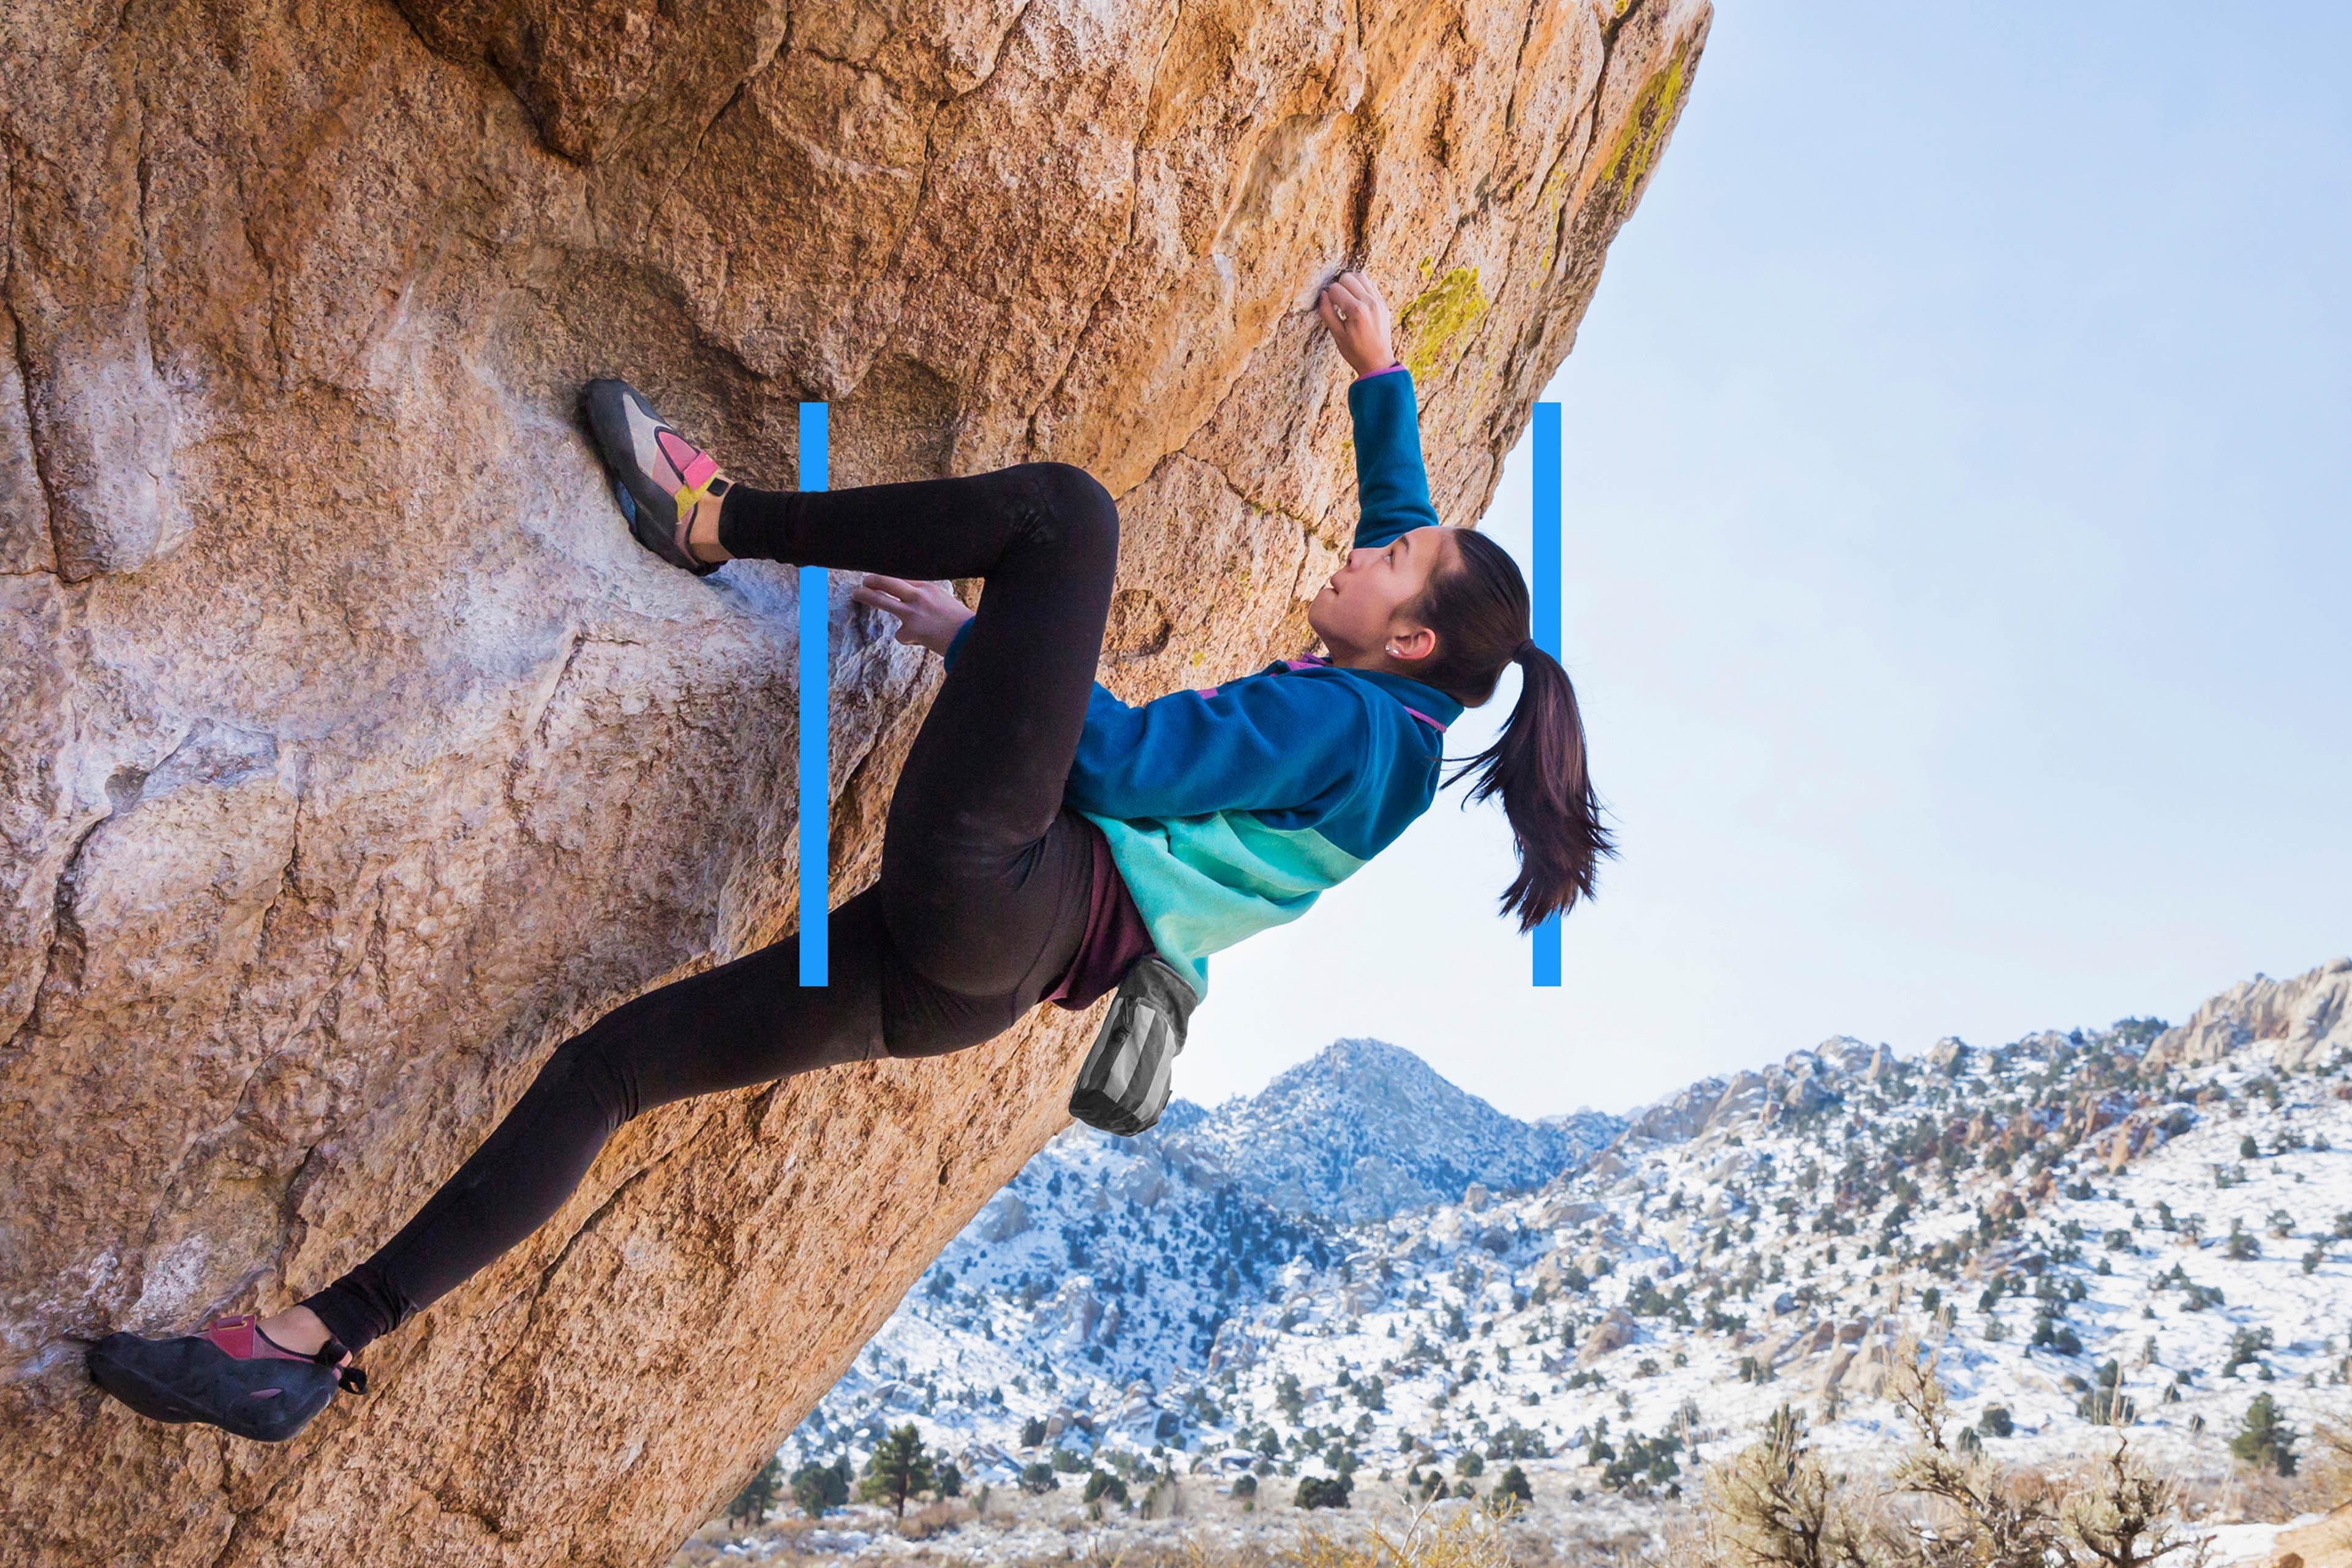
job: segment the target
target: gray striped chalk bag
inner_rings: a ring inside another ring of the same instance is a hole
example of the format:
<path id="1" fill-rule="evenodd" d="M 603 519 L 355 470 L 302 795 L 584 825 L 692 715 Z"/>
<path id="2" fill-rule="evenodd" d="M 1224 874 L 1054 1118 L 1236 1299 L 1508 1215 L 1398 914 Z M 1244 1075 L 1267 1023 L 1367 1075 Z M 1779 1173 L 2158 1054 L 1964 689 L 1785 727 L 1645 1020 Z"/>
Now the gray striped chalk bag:
<path id="1" fill-rule="evenodd" d="M 1138 960 L 1127 972 L 1097 1036 L 1082 1066 L 1068 1107 L 1074 1118 L 1091 1126 L 1123 1136 L 1134 1136 L 1157 1124 L 1168 1100 L 1172 1061 L 1182 1050 L 1189 1016 L 1199 998 L 1189 983 L 1161 957 L 1151 952 Z"/>

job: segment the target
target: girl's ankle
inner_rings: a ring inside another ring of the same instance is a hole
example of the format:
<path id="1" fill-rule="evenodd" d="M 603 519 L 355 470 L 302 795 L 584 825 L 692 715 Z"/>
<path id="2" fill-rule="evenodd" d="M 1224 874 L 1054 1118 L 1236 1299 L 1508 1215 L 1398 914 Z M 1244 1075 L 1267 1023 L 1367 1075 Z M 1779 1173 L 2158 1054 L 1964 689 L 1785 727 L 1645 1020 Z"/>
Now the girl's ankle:
<path id="1" fill-rule="evenodd" d="M 719 518 L 728 496 L 734 487 L 730 483 L 725 489 L 698 501 L 688 525 L 687 546 L 689 554 L 704 563 L 719 563 L 734 558 L 720 542 Z"/>
<path id="2" fill-rule="evenodd" d="M 273 1316 L 260 1320 L 257 1325 L 265 1337 L 282 1348 L 303 1354 L 314 1354 L 326 1344 L 331 1334 L 317 1315 L 307 1308 L 297 1305 Z"/>

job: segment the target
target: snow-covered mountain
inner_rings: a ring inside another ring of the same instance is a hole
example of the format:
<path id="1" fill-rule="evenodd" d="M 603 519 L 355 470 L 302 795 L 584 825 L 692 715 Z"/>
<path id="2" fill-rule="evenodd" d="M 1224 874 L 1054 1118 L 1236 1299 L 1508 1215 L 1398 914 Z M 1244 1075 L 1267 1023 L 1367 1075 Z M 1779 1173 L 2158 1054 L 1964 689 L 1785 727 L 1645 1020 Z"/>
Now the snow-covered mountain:
<path id="1" fill-rule="evenodd" d="M 1126 1141 L 1075 1128 L 1053 1142 L 953 1243 L 785 1449 L 788 1461 L 864 1451 L 884 1426 L 911 1419 L 977 1474 L 1003 1481 L 1058 1447 L 1068 1464 L 1160 1451 L 1203 1468 L 1407 1470 L 1466 1454 L 1584 1458 L 1594 1487 L 1671 1486 L 1695 1445 L 1711 1457 L 1791 1404 L 1827 1449 L 1885 1450 L 1896 1437 L 1881 1387 L 1897 1332 L 1924 1332 L 1959 1411 L 2011 1458 L 2073 1453 L 2115 1415 L 2134 1422 L 2136 1446 L 2178 1460 L 2211 1460 L 2260 1386 L 2297 1421 L 2352 1407 L 2352 961 L 2290 981 L 2255 981 L 2212 1001 L 2179 1030 L 2143 1019 L 1977 1049 L 1949 1039 L 1915 1058 L 1840 1037 L 1757 1071 L 1696 1084 L 1618 1127 L 1532 1128 L 1471 1099 L 1396 1047 L 1347 1040 L 1254 1099 L 1210 1110 L 1177 1106 L 1154 1133 Z"/>
<path id="2" fill-rule="evenodd" d="M 1278 1076 L 1257 1097 L 1234 1099 L 1213 1112 L 1187 1113 L 1167 1137 L 1171 1151 L 1227 1171 L 1236 1184 L 1279 1209 L 1348 1223 L 1387 1217 L 1402 1210 L 1460 1198 L 1474 1182 L 1496 1190 L 1538 1185 L 1595 1152 L 1623 1129 L 1622 1120 L 1587 1110 L 1532 1124 L 1512 1118 L 1445 1080 L 1414 1054 L 1377 1039 L 1342 1038 L 1308 1061 Z"/>

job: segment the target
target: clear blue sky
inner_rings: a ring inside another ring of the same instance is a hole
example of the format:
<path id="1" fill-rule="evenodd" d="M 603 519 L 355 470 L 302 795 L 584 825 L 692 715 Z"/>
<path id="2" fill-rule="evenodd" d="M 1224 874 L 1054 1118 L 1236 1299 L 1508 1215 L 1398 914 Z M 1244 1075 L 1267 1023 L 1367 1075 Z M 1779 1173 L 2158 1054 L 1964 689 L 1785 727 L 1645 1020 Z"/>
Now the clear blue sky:
<path id="1" fill-rule="evenodd" d="M 1387 1037 L 1516 1114 L 1629 1106 L 1843 1032 L 1912 1052 L 1951 1032 L 1979 1044 L 2149 1012 L 2178 1021 L 2206 995 L 2259 970 L 2283 976 L 2352 950 L 2352 8 L 2294 4 L 2235 14 L 2189 5 L 1924 6 L 1723 0 L 1691 100 L 1641 209 L 1618 239 L 1575 350 L 1546 395 L 1563 404 L 1567 654 L 1624 853 L 1565 930 L 1565 986 L 1530 987 L 1528 944 L 1493 913 L 1513 863 L 1497 808 L 1457 809 L 1458 785 L 1394 846 L 1296 923 L 1218 955 L 1176 1087 L 1205 1101 L 1251 1089 L 1345 1034 Z M 1528 563 L 1531 449 L 1522 445 L 1484 526 Z M 1516 681 L 1450 731 L 1452 754 L 1479 750 L 1508 707 Z"/>

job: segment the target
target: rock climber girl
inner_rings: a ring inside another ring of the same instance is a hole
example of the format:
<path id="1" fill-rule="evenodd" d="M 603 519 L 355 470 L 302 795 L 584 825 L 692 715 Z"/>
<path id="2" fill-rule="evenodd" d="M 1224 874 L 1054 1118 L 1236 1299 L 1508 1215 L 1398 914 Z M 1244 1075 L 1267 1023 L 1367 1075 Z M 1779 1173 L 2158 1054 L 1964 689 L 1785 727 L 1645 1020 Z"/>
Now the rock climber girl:
<path id="1" fill-rule="evenodd" d="M 830 913 L 829 984 L 801 986 L 797 936 L 629 1001 L 560 1047 L 483 1145 L 385 1247 L 321 1290 L 268 1318 L 226 1317 L 179 1338 L 110 1334 L 88 1353 L 97 1384 L 142 1415 L 276 1442 L 294 1436 L 341 1386 L 365 1392 L 350 1358 L 484 1268 L 556 1213 L 618 1126 L 655 1106 L 851 1061 L 946 1053 L 992 1039 L 1043 1001 L 1083 1010 L 1152 953 L 1204 994 L 1208 954 L 1290 919 L 1391 843 L 1434 801 L 1445 728 L 1518 663 L 1523 689 L 1500 737 L 1454 776 L 1483 766 L 1470 799 L 1500 794 L 1521 860 L 1501 905 L 1526 930 L 1591 893 L 1596 860 L 1612 850 L 1587 774 L 1584 735 L 1569 676 L 1530 640 L 1528 586 L 1506 552 L 1477 531 L 1442 526 L 1427 495 L 1412 376 L 1392 356 L 1391 311 L 1368 277 L 1351 270 L 1319 289 L 1317 311 L 1349 365 L 1361 517 L 1350 556 L 1310 603 L 1308 619 L 1328 653 L 1130 708 L 1093 682 L 1113 588 L 1118 527 L 1113 498 L 1080 468 L 1042 461 L 981 474 L 801 494 L 735 483 L 623 382 L 590 383 L 583 411 L 636 537 L 668 563 L 704 575 L 736 556 L 869 573 L 852 597 L 898 619 L 898 639 L 942 655 L 947 672 L 908 753 L 888 813 L 878 881 Z M 976 613 L 936 584 L 967 576 L 986 580 Z"/>

